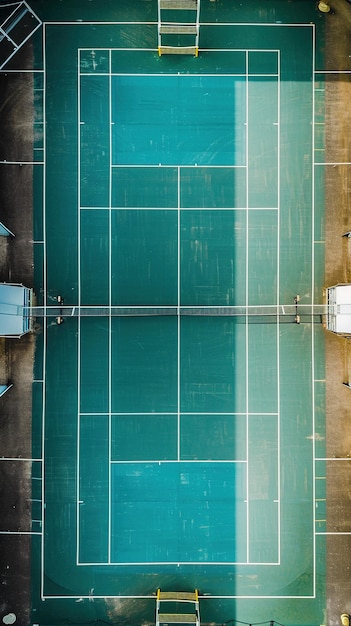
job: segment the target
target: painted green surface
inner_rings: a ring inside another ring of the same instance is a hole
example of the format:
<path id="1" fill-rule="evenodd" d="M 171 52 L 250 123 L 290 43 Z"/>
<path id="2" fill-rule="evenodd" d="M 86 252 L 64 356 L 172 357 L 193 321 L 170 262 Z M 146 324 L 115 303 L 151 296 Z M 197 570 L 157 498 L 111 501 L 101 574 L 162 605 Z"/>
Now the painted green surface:
<path id="1" fill-rule="evenodd" d="M 313 533 L 326 528 L 314 512 L 315 498 L 324 498 L 324 482 L 314 480 L 314 454 L 321 457 L 324 449 L 323 335 L 320 326 L 305 323 L 298 325 L 228 317 L 161 317 L 68 319 L 61 327 L 47 321 L 44 371 L 39 362 L 44 346 L 39 340 L 36 370 L 46 381 L 34 392 L 34 452 L 40 455 L 42 408 L 44 404 L 45 517 L 41 573 L 40 545 L 33 539 L 33 622 L 109 620 L 134 624 L 155 619 L 153 594 L 158 586 L 171 589 L 199 588 L 206 597 L 201 603 L 202 620 L 222 623 L 231 617 L 250 622 L 273 618 L 287 624 L 323 624 L 325 561 L 325 539 Z M 247 0 L 234 6 L 230 3 L 204 3 L 200 46 L 208 49 L 197 58 L 158 57 L 156 24 L 47 24 L 46 29 L 45 107 L 46 117 L 45 222 L 42 218 L 43 201 L 36 204 L 35 227 L 38 239 L 45 236 L 46 254 L 36 245 L 35 267 L 38 298 L 51 303 L 61 293 L 67 304 L 183 305 L 290 304 L 298 292 L 305 302 L 322 299 L 323 245 L 311 240 L 323 241 L 323 171 L 318 171 L 313 189 L 312 131 L 313 107 L 312 63 L 314 3 L 257 3 Z M 60 20 L 155 21 L 156 2 L 139 2 L 99 3 L 32 1 L 42 18 Z M 34 179 L 39 199 L 43 171 L 36 166 Z M 323 462 L 315 461 L 316 475 L 323 476 Z M 130 600 L 103 600 L 108 596 L 133 596 Z M 279 25 L 278 21 L 308 24 L 300 27 Z M 317 200 L 314 223 L 311 210 L 313 192 Z M 323 119 L 322 103 L 317 101 L 318 120 Z M 319 436 L 313 447 L 313 418 Z M 46 601 L 38 600 L 40 584 Z"/>

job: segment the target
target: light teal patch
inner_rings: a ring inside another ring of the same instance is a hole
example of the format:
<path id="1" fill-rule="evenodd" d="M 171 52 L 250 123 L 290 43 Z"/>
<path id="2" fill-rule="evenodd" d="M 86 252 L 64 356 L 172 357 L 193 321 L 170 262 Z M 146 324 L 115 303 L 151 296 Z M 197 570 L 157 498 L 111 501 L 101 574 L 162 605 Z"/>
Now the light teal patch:
<path id="1" fill-rule="evenodd" d="M 245 82 L 242 78 L 222 76 L 199 76 L 178 74 L 174 76 L 167 75 L 137 76 L 118 75 L 112 78 L 112 156 L 114 165 L 240 165 L 244 163 L 245 147 L 245 135 L 244 131 L 245 113 Z"/>
<path id="2" fill-rule="evenodd" d="M 253 323 L 248 325 L 248 386 L 249 390 L 248 405 L 250 413 L 277 413 L 279 410 L 278 395 L 278 365 L 277 328 L 275 323 L 267 324 L 257 324 Z"/>

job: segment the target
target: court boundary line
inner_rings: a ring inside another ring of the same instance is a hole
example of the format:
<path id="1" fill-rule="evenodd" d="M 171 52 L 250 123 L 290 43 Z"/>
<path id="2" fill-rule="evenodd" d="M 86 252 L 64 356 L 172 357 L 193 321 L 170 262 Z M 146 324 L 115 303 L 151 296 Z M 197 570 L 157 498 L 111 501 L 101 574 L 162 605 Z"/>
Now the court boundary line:
<path id="1" fill-rule="evenodd" d="M 108 324 L 108 425 L 108 532 L 108 563 L 112 562 L 111 561 L 112 531 L 112 468 L 111 464 L 112 452 L 112 355 L 112 262 L 112 215 L 111 211 L 112 201 L 112 163 L 113 157 L 112 152 L 113 148 L 112 127 L 113 122 L 112 115 L 112 78 L 111 74 L 112 62 L 111 50 L 109 50 L 108 57 L 109 69 L 108 90 L 109 88 L 108 104 L 109 146 L 109 167 L 108 178 L 109 182 L 108 191 L 108 200 L 109 204 L 108 219 L 108 249 L 109 253 L 108 266 L 109 283 L 108 288 L 109 313 Z M 81 151 L 81 144 L 77 147 Z"/>
<path id="2" fill-rule="evenodd" d="M 249 415 L 252 416 L 274 416 L 280 414 L 277 412 L 247 412 L 249 413 L 241 412 L 189 412 L 181 411 L 181 416 L 226 416 L 230 417 L 243 416 Z M 168 412 L 125 412 L 126 411 L 121 412 L 113 411 L 111 414 L 115 416 L 178 416 L 178 411 Z M 110 412 L 80 412 L 80 416 L 108 416 Z"/>
<path id="3" fill-rule="evenodd" d="M 41 438 L 42 471 L 41 496 L 42 500 L 41 509 L 42 521 L 40 555 L 40 599 L 44 598 L 45 555 L 45 528 L 46 524 L 45 507 L 46 509 L 45 496 L 46 469 L 45 462 L 45 439 L 46 417 L 46 386 L 47 338 L 47 325 L 44 319 L 43 328 L 43 353 L 42 374 L 43 378 L 42 391 L 42 406 L 41 425 L 42 429 Z M 48 287 L 47 280 L 47 247 L 46 224 L 46 163 L 47 145 L 46 122 L 46 83 L 47 79 L 46 66 L 46 27 L 43 23 L 42 34 L 43 66 L 43 98 L 42 102 L 43 110 L 43 168 L 42 191 L 43 197 L 42 208 L 43 230 L 43 296 L 44 306 L 47 306 L 47 291 Z"/>
<path id="4" fill-rule="evenodd" d="M 201 562 L 195 561 L 164 561 L 146 562 L 142 561 L 130 562 L 115 562 L 113 561 L 109 562 L 101 561 L 99 562 L 81 562 L 77 564 L 77 567 L 108 567 L 132 567 L 136 566 L 151 567 L 161 566 L 164 567 L 173 566 L 210 567 L 214 566 L 229 567 L 239 566 L 242 567 L 250 566 L 261 567 L 278 567 L 281 565 L 277 562 L 260 562 L 234 561 L 232 562 L 228 561 L 224 562 L 220 561 L 205 561 Z M 258 596 L 249 596 L 253 598 Z M 263 596 L 268 598 L 272 596 Z"/>
<path id="5" fill-rule="evenodd" d="M 78 564 L 80 552 L 80 506 L 81 502 L 80 493 L 80 424 L 81 394 L 81 319 L 78 315 L 77 336 L 77 425 L 76 476 L 76 496 L 77 500 L 76 505 L 76 565 Z M 80 66 L 80 51 L 78 50 L 77 56 L 78 60 L 77 67 L 77 140 L 78 144 L 77 149 L 77 206 L 78 208 L 81 204 L 81 148 L 81 95 L 80 74 L 79 70 Z M 78 290 L 77 294 L 79 306 L 81 305 L 81 246 L 80 242 L 81 238 L 81 217 L 79 209 L 77 208 L 77 263 Z"/>
<path id="6" fill-rule="evenodd" d="M 311 158 L 312 160 L 311 167 L 311 252 L 312 256 L 311 261 L 311 303 L 313 308 L 315 300 L 315 250 L 314 246 L 315 230 L 315 103 L 315 75 L 316 47 L 315 26 L 313 23 L 312 28 L 312 78 L 311 82 L 312 98 L 312 115 Z M 315 459 L 316 455 L 315 426 L 316 419 L 315 410 L 315 326 L 313 318 L 312 320 L 311 345 L 311 390 L 312 432 L 313 436 L 312 441 L 312 516 L 313 529 L 312 534 L 313 556 L 313 594 L 316 598 L 317 573 L 316 562 L 316 508 L 315 504 L 316 492 L 316 483 L 315 479 L 316 471 L 316 463 Z"/>
<path id="7" fill-rule="evenodd" d="M 279 79 L 277 85 L 277 158 L 278 162 L 277 175 L 277 199 L 278 203 L 277 226 L 277 288 L 276 292 L 277 308 L 276 340 L 277 344 L 277 351 L 276 355 L 277 361 L 277 407 L 278 411 L 277 422 L 277 502 L 277 514 L 278 560 L 281 564 L 281 441 L 280 434 L 281 422 L 280 367 L 280 319 L 279 315 L 280 303 L 280 239 L 281 205 L 281 52 L 279 49 L 278 56 L 278 67 Z"/>
<path id="8" fill-rule="evenodd" d="M 141 595 L 137 596 L 123 595 L 115 596 L 117 595 L 86 595 L 68 595 L 67 596 L 57 595 L 44 596 L 41 600 L 70 600 L 68 599 L 76 600 L 87 599 L 91 601 L 95 599 L 136 599 L 134 600 L 149 599 L 156 600 L 156 595 Z M 295 595 L 288 596 L 280 595 L 273 595 L 269 596 L 259 595 L 254 596 L 246 595 L 199 595 L 199 599 L 202 600 L 235 599 L 245 599 L 249 600 L 262 599 L 297 599 L 295 600 L 313 599 L 313 597 L 304 595 L 299 596 Z"/>
<path id="9" fill-rule="evenodd" d="M 248 317 L 249 295 L 249 216 L 248 212 L 249 202 L 249 106 L 249 51 L 245 50 L 245 55 L 245 136 L 246 186 L 245 190 L 246 196 L 246 204 L 245 225 L 246 229 L 245 238 L 245 304 L 246 308 L 245 323 L 245 398 L 246 420 L 246 457 L 247 461 L 246 472 L 246 558 L 247 564 L 250 560 L 250 521 L 249 474 L 250 460 L 249 437 L 249 420 L 248 416 L 249 406 L 249 346 L 249 330 Z"/>
<path id="10" fill-rule="evenodd" d="M 318 166 L 347 166 L 351 165 L 351 162 L 315 162 L 315 165 Z"/>
<path id="11" fill-rule="evenodd" d="M 299 599 L 304 598 L 310 598 L 313 596 L 269 596 L 265 595 L 261 596 L 254 595 L 254 596 L 248 595 L 250 596 L 225 595 L 227 596 L 202 596 L 205 598 L 246 598 L 250 599 L 263 597 L 263 599 L 272 598 L 293 598 L 295 597 Z M 248 26 L 258 26 L 262 27 L 273 26 L 280 26 L 309 27 L 312 25 L 310 24 L 255 24 L 249 23 Z M 154 596 L 127 596 L 120 595 L 116 596 L 100 596 L 102 597 L 121 598 L 125 597 L 128 598 L 140 598 L 144 597 L 149 598 L 154 598 Z M 91 596 L 82 596 L 43 596 L 41 597 L 55 598 L 53 597 L 66 599 L 70 597 L 74 598 L 77 597 L 84 597 L 91 598 Z M 216 23 L 212 26 L 217 26 L 221 25 L 225 26 L 229 26 L 229 23 L 220 24 Z M 43 26 L 54 24 L 54 22 L 48 22 L 43 24 Z M 83 22 L 71 22 L 75 25 L 81 25 Z M 196 565 L 207 565 L 207 563 L 200 563 L 196 562 Z M 241 26 L 246 24 L 232 24 L 236 26 Z M 102 22 L 96 22 L 97 25 L 102 25 Z M 62 22 L 63 25 L 67 25 L 67 22 Z M 127 24 L 135 24 L 131 22 L 127 22 Z M 111 25 L 111 21 L 106 24 Z M 227 50 L 223 50 L 223 52 L 227 52 Z M 141 23 L 145 25 L 145 22 Z M 123 50 L 127 50 L 124 47 Z M 137 565 L 134 562 L 133 565 Z M 259 565 L 265 565 L 260 563 Z M 93 597 L 99 597 L 98 595 Z M 45 118 L 46 120 L 46 113 Z"/>
<path id="12" fill-rule="evenodd" d="M 164 78 L 174 76 L 189 77 L 191 78 L 203 76 L 216 77 L 232 77 L 245 78 L 245 73 L 216 73 L 203 73 L 199 74 L 179 72 L 176 74 L 170 72 L 162 74 L 146 73 L 111 72 L 111 77 L 122 77 L 126 76 L 141 77 L 160 77 Z M 273 77 L 277 78 L 280 76 L 276 73 L 250 73 L 250 77 L 261 78 L 268 78 Z M 107 76 L 110 74 L 107 72 L 81 72 L 81 76 L 94 77 L 100 77 Z M 267 52 L 267 50 L 263 50 L 262 52 Z"/>
<path id="13" fill-rule="evenodd" d="M 237 463 L 244 464 L 248 463 L 246 459 L 203 459 L 199 458 L 195 459 L 183 459 L 174 457 L 174 459 L 155 459 L 147 460 L 149 459 L 139 460 L 141 459 L 133 460 L 111 460 L 111 465 L 116 464 L 123 464 L 127 465 L 130 464 L 134 465 L 141 464 L 154 464 L 159 466 L 165 464 L 174 464 L 178 463 L 187 464 L 208 464 L 206 463 L 215 464 L 232 464 Z"/>
<path id="14" fill-rule="evenodd" d="M 110 209 L 107 207 L 99 207 L 83 206 L 78 208 L 81 211 L 97 211 L 99 212 L 112 210 L 110 212 L 120 211 L 124 212 L 128 211 L 132 211 L 136 212 L 139 211 L 143 212 L 147 211 L 178 212 L 178 207 L 170 207 L 164 208 L 160 207 L 134 206 L 129 207 L 125 206 L 115 206 Z M 181 209 L 182 212 L 191 212 L 212 211 L 219 212 L 221 211 L 226 212 L 230 211 L 237 212 L 249 211 L 248 212 L 258 211 L 262 212 L 267 211 L 279 211 L 278 207 L 255 207 L 251 208 L 239 207 L 212 207 L 208 206 L 202 207 L 198 206 L 196 207 L 186 207 Z M 133 308 L 138 305 L 129 305 Z M 32 243 L 42 243 L 41 241 Z M 177 308 L 175 304 L 173 308 Z M 196 308 L 195 306 L 190 308 Z"/>
<path id="15" fill-rule="evenodd" d="M 179 313 L 177 319 L 177 460 L 181 463 L 181 319 Z M 181 177 L 180 168 L 178 165 L 177 172 L 177 314 L 180 310 L 181 302 Z"/>
<path id="16" fill-rule="evenodd" d="M 154 164 L 112 164 L 111 168 L 120 169 L 144 169 L 153 168 L 157 169 L 161 167 L 165 169 L 171 169 L 176 171 L 178 167 L 181 169 L 244 169 L 247 167 L 243 165 L 230 165 L 226 164 L 222 165 L 196 164 L 181 164 L 177 163 L 173 164 L 164 164 L 156 163 Z"/>
<path id="17" fill-rule="evenodd" d="M 133 599 L 135 600 L 148 599 L 157 600 L 155 595 L 146 596 L 144 595 L 137 596 L 121 595 L 118 596 L 114 595 L 93 595 L 69 595 L 65 596 L 57 595 L 44 596 L 41 600 L 70 600 L 68 599 L 76 600 L 87 599 L 91 601 L 95 599 Z M 285 599 L 297 599 L 295 600 L 313 599 L 313 597 L 304 595 L 300 596 L 294 595 L 289 596 L 279 595 L 273 595 L 269 596 L 259 595 L 254 596 L 246 595 L 205 595 L 201 596 L 199 593 L 199 599 L 202 600 L 235 599 L 245 599 L 249 600 L 262 599 L 276 599 L 280 600 Z"/>
<path id="18" fill-rule="evenodd" d="M 157 21 L 92 21 L 84 21 L 78 19 L 74 21 L 62 21 L 54 20 L 52 21 L 48 20 L 42 23 L 43 25 L 50 26 L 89 26 L 93 25 L 98 26 L 131 25 L 129 26 L 140 25 L 151 25 L 157 27 L 158 23 Z M 293 28 L 309 28 L 315 25 L 310 23 L 285 23 L 269 22 L 265 23 L 249 22 L 200 22 L 199 26 L 234 27 L 245 27 L 249 26 L 260 27 Z M 122 48 L 127 50 L 129 48 Z M 131 48 L 134 50 L 137 48 Z"/>

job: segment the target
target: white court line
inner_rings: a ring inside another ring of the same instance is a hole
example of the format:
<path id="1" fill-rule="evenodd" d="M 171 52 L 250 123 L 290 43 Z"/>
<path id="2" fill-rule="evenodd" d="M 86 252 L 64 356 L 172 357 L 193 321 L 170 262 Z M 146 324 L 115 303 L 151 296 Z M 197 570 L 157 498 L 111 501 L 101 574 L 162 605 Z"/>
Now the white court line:
<path id="1" fill-rule="evenodd" d="M 274 567 L 280 566 L 278 562 L 271 561 L 265 562 L 250 562 L 249 564 L 245 561 L 169 561 L 155 561 L 117 562 L 111 562 L 109 563 L 102 561 L 100 562 L 82 562 L 78 564 L 80 567 L 93 566 L 100 566 L 107 567 L 105 566 L 125 567 L 142 566 L 146 567 L 153 566 L 196 566 L 205 568 L 215 566 L 231 567 L 236 566 L 276 566 Z M 250 596 L 253 599 L 259 596 Z M 262 596 L 265 597 L 272 597 L 270 596 Z M 120 595 L 115 597 L 121 597 Z M 284 597 L 283 595 L 278 597 Z"/>
<path id="2" fill-rule="evenodd" d="M 248 210 L 248 207 L 246 207 L 246 210 Z M 248 411 L 247 413 L 244 415 L 248 415 Z M 203 565 L 203 563 L 202 563 L 198 565 Z M 265 598 L 269 596 L 263 596 Z M 235 596 L 229 596 L 232 597 L 237 597 Z M 141 166 L 136 166 L 139 167 L 143 167 Z M 135 563 L 131 564 L 134 565 L 135 565 Z M 262 563 L 258 564 L 261 565 L 262 565 Z M 199 209 L 202 210 L 204 209 Z M 121 564 L 124 565 L 126 564 Z M 311 596 L 306 596 L 309 597 Z M 221 167 L 220 165 L 219 167 Z M 229 208 L 228 210 L 230 210 Z M 206 462 L 205 460 L 204 462 Z M 255 597 L 257 597 L 256 595 Z"/>
<path id="3" fill-rule="evenodd" d="M 80 539 L 80 504 L 81 500 L 80 495 L 80 431 L 81 377 L 81 323 L 80 316 L 78 316 L 77 355 L 77 451 L 76 455 L 77 471 L 76 498 L 76 565 L 79 561 Z M 78 117 L 77 124 L 77 139 L 78 143 L 77 150 L 77 206 L 79 207 L 81 203 L 81 155 L 80 151 L 81 141 L 81 129 L 80 120 L 81 100 L 80 65 L 80 53 L 78 50 L 77 85 L 77 113 Z M 81 230 L 81 216 L 78 209 L 77 222 L 77 262 L 78 284 L 78 299 L 79 307 L 81 304 L 81 250 L 80 246 Z"/>
<path id="4" fill-rule="evenodd" d="M 351 461 L 351 457 L 316 457 L 315 460 L 318 461 L 331 461 L 335 462 L 336 461 L 340 461 L 344 462 L 347 461 Z"/>
<path id="5" fill-rule="evenodd" d="M 47 325 L 44 320 L 43 327 L 43 376 L 42 399 L 42 427 L 41 454 L 43 458 L 42 467 L 42 473 L 41 494 L 42 502 L 41 506 L 42 526 L 41 549 L 40 561 L 41 565 L 40 580 L 40 595 L 42 599 L 44 595 L 44 577 L 45 543 L 44 539 L 45 535 L 45 478 L 46 474 L 45 461 L 45 439 L 46 417 L 45 409 L 46 401 L 46 373 L 47 351 Z M 43 127 L 43 142 L 44 150 L 42 191 L 43 195 L 43 237 L 44 241 L 43 248 L 43 279 L 44 291 L 43 298 L 44 306 L 47 307 L 47 253 L 46 230 L 46 143 L 47 139 L 46 132 L 46 125 L 44 122 Z M 45 25 L 43 25 L 42 35 L 43 41 L 43 65 L 44 69 L 43 86 L 43 119 L 46 120 L 46 32 Z"/>
<path id="6" fill-rule="evenodd" d="M 278 207 L 253 207 L 249 208 L 243 207 L 222 207 L 218 206 L 214 207 L 201 207 L 186 207 L 182 208 L 182 211 L 252 211 L 278 211 Z M 178 211 L 177 207 L 153 207 L 143 206 L 139 207 L 117 206 L 111 207 L 111 211 L 171 211 Z M 109 210 L 108 207 L 80 207 L 80 210 L 97 211 Z"/>
<path id="7" fill-rule="evenodd" d="M 176 73 L 159 74 L 153 73 L 134 73 L 120 72 L 110 74 L 115 77 L 141 77 L 146 78 L 153 77 L 162 78 L 175 77 L 180 78 L 180 77 L 184 78 L 197 77 L 195 78 L 212 77 L 218 78 L 225 77 L 238 77 L 245 78 L 245 72 L 239 73 L 199 73 L 195 74 L 191 73 L 184 73 L 180 72 Z M 80 73 L 85 76 L 92 77 L 98 76 L 103 77 L 108 75 L 107 72 L 84 72 L 84 71 Z M 260 74 L 251 73 L 250 77 L 266 78 L 271 77 L 278 77 L 278 73 Z"/>
<path id="8" fill-rule="evenodd" d="M 315 162 L 314 165 L 329 166 L 351 165 L 351 162 Z"/>
<path id="9" fill-rule="evenodd" d="M 209 600 L 228 599 L 247 599 L 252 601 L 256 599 L 312 599 L 316 597 L 313 595 L 302 595 L 298 596 L 294 595 L 289 596 L 281 595 L 253 595 L 249 596 L 239 595 L 202 595 L 204 596 L 199 595 L 199 599 Z M 142 595 L 138 596 L 114 595 L 115 596 L 107 595 L 74 595 L 63 596 L 59 595 L 52 595 L 50 596 L 44 596 L 42 600 L 56 600 L 61 599 L 66 600 L 73 599 L 71 600 L 94 599 L 151 599 L 156 600 L 156 595 L 146 596 Z M 113 565 L 125 566 L 126 565 L 136 566 L 141 565 L 145 566 L 153 565 L 153 563 L 139 563 L 121 564 L 117 563 Z M 214 563 L 214 565 L 228 566 L 239 565 L 247 565 L 244 563 Z M 169 565 L 200 565 L 197 563 L 185 563 L 171 562 Z M 87 563 L 87 565 L 106 565 L 99 563 Z M 162 563 L 157 563 L 154 565 L 168 565 L 168 563 Z M 267 563 L 263 565 L 276 565 L 276 563 Z M 262 565 L 257 563 L 252 565 Z M 206 562 L 201 565 L 207 565 Z"/>
<path id="10" fill-rule="evenodd" d="M 181 462 L 181 439 L 180 435 L 181 421 L 180 412 L 181 414 L 181 382 L 180 378 L 181 374 L 181 318 L 179 313 L 181 302 L 181 192 L 180 171 L 180 167 L 178 167 L 177 172 L 177 307 L 178 311 L 177 326 L 177 460 Z"/>
<path id="11" fill-rule="evenodd" d="M 111 49 L 109 52 L 109 221 L 108 225 L 109 231 L 109 295 L 108 293 L 110 311 L 109 309 L 108 365 L 108 409 L 109 413 L 108 420 L 108 508 L 108 561 L 111 561 L 112 524 L 112 468 L 111 464 L 112 456 L 112 364 L 112 316 L 111 312 L 112 300 L 112 215 L 111 211 L 112 201 L 112 157 L 113 141 L 112 132 L 113 128 L 112 109 L 112 80 L 111 76 L 112 64 Z"/>
<path id="12" fill-rule="evenodd" d="M 67 26 L 89 26 L 93 25 L 97 26 L 102 25 L 108 26 L 119 25 L 149 25 L 158 26 L 158 21 L 107 21 L 84 21 L 78 19 L 74 21 L 66 21 L 48 20 L 42 23 L 48 26 L 56 25 Z M 207 26 L 226 27 L 230 26 L 241 27 L 245 26 L 266 27 L 298 28 L 302 28 L 311 27 L 311 23 L 288 23 L 286 24 L 274 22 L 261 23 L 249 22 L 200 22 L 200 26 Z M 113 48 L 113 50 L 117 49 L 122 50 L 143 50 L 143 48 Z M 107 50 L 109 48 L 100 46 L 95 49 Z M 81 50 L 91 50 L 91 47 L 86 48 L 82 46 Z M 260 49 L 253 48 L 252 51 L 260 51 Z M 150 50 L 150 48 L 146 48 L 145 50 Z M 223 51 L 227 51 L 227 49 L 223 49 Z"/>
<path id="13" fill-rule="evenodd" d="M 246 559 L 249 564 L 250 560 L 250 529 L 249 506 L 250 499 L 249 488 L 249 415 L 249 323 L 248 313 L 249 297 L 249 214 L 247 209 L 246 214 L 246 247 L 245 270 L 245 303 L 246 307 L 245 324 L 245 395 L 246 421 L 246 458 L 247 462 L 246 471 Z M 248 73 L 249 53 L 247 50 L 245 53 L 246 74 L 245 95 L 245 118 L 246 134 L 245 139 L 246 155 L 246 207 L 249 207 L 249 113 L 249 77 Z"/>
<path id="14" fill-rule="evenodd" d="M 250 413 L 242 412 L 196 412 L 185 412 L 181 411 L 181 416 L 226 416 L 230 417 L 251 415 L 256 416 L 274 416 L 279 414 L 276 412 L 248 412 Z M 119 412 L 113 411 L 111 414 L 113 416 L 177 416 L 179 412 Z M 81 412 L 80 415 L 83 416 L 106 416 L 110 414 L 108 412 Z"/>
<path id="15" fill-rule="evenodd" d="M 249 26 L 260 27 L 271 27 L 271 26 L 279 28 L 280 27 L 286 28 L 295 27 L 303 27 L 301 28 L 311 27 L 311 23 L 289 23 L 285 24 L 274 22 L 261 23 L 249 22 L 240 22 L 242 23 L 234 22 L 202 22 L 200 26 L 219 26 L 217 27 L 226 26 L 245 27 Z M 250 48 L 249 51 L 256 51 L 260 52 L 262 50 L 258 48 Z M 267 49 L 267 51 L 275 51 L 275 49 Z M 224 48 L 223 51 L 227 51 Z"/>
<path id="16" fill-rule="evenodd" d="M 312 76 L 312 140 L 311 151 L 312 159 L 311 182 L 312 189 L 311 224 L 311 253 L 312 257 L 311 262 L 311 300 L 312 308 L 314 305 L 314 293 L 315 283 L 314 279 L 315 267 L 314 249 L 315 229 L 314 218 L 315 220 L 315 155 L 315 71 L 313 71 Z M 311 387 L 312 417 L 312 431 L 313 435 L 312 444 L 313 455 L 312 472 L 312 501 L 315 502 L 316 494 L 316 486 L 315 482 L 316 468 L 316 464 L 315 460 L 316 454 L 315 429 L 315 388 L 314 384 L 315 374 L 314 345 L 315 346 L 314 340 L 315 326 L 314 321 L 312 321 L 311 344 L 311 355 L 312 383 Z M 313 531 L 312 535 L 313 549 L 313 593 L 316 594 L 316 580 L 317 576 L 316 567 L 316 537 L 315 533 L 316 527 L 316 509 L 313 505 Z M 312 37 L 313 41 L 312 50 L 312 69 L 315 70 L 315 50 L 316 45 L 315 36 L 315 29 L 313 24 Z"/>
<path id="17" fill-rule="evenodd" d="M 351 74 L 351 70 L 315 70 L 314 74 L 316 75 L 317 74 Z"/>
<path id="18" fill-rule="evenodd" d="M 173 464 L 179 461 L 184 464 L 202 464 L 206 463 L 215 464 L 245 464 L 248 462 L 246 460 L 234 459 L 189 459 L 176 458 L 172 459 L 168 459 L 158 460 L 153 459 L 149 460 L 112 460 L 111 464 L 127 465 L 152 464 L 159 466 L 165 464 Z"/>
<path id="19" fill-rule="evenodd" d="M 186 164 L 181 164 L 177 163 L 171 164 L 164 164 L 160 163 L 156 164 L 112 164 L 112 167 L 121 169 L 124 168 L 130 169 L 134 168 L 139 169 L 156 168 L 169 168 L 174 170 L 175 172 L 179 166 L 182 170 L 187 168 L 191 169 L 195 168 L 202 169 L 206 168 L 217 169 L 244 169 L 247 167 L 244 165 L 234 165 L 236 164 L 228 165 L 226 164 L 222 165 L 218 165 Z"/>
<path id="20" fill-rule="evenodd" d="M 281 50 L 278 48 L 227 48 L 223 49 L 219 49 L 223 52 L 239 52 L 244 54 L 247 50 L 249 52 L 270 53 L 274 52 L 277 53 Z M 81 47 L 77 50 L 87 52 L 96 51 L 106 51 L 111 50 L 111 52 L 118 51 L 127 51 L 131 50 L 133 51 L 144 50 L 144 48 L 132 48 L 110 47 L 97 46 L 95 47 L 90 46 L 88 47 Z M 161 75 L 157 73 L 143 73 L 132 73 L 132 75 L 142 75 L 146 76 L 150 75 L 159 76 Z M 195 73 L 190 73 L 189 75 L 197 76 L 201 76 L 201 74 Z M 147 51 L 154 50 L 154 48 L 146 48 Z M 171 75 L 174 73 L 172 72 L 166 75 Z M 213 51 L 215 49 L 209 49 L 209 51 Z M 113 71 L 111 75 L 116 75 Z M 201 48 L 202 51 L 207 49 Z M 108 71 L 103 73 L 108 74 Z M 232 24 L 237 26 L 239 24 Z M 176 75 L 180 73 L 177 71 Z M 217 76 L 219 74 L 212 74 Z M 121 73 L 122 76 L 125 73 Z M 82 73 L 86 74 L 84 71 Z"/>
<path id="21" fill-rule="evenodd" d="M 44 23 L 48 26 L 58 26 L 56 25 L 65 26 L 89 26 L 93 25 L 96 26 L 103 25 L 101 26 L 128 25 L 132 26 L 135 25 L 150 25 L 157 26 L 157 22 L 153 21 L 93 21 L 87 21 L 79 19 L 73 21 L 66 21 L 48 20 Z M 99 46 L 99 47 L 93 49 L 108 50 L 108 46 L 103 47 Z M 86 48 L 83 47 L 79 50 L 90 50 L 92 47 Z M 115 49 L 125 50 L 129 50 L 130 48 L 114 48 Z M 132 50 L 140 50 L 140 48 L 131 48 Z M 150 50 L 150 48 L 146 48 L 146 50 Z"/>
<path id="22" fill-rule="evenodd" d="M 276 330 L 277 352 L 277 407 L 278 411 L 277 424 L 277 496 L 278 502 L 277 511 L 278 515 L 277 520 L 278 563 L 281 559 L 281 436 L 280 428 L 281 424 L 281 408 L 280 385 L 280 321 L 279 314 L 280 292 L 280 237 L 281 193 L 281 101 L 281 59 L 279 50 L 277 57 L 278 69 L 279 78 L 277 82 L 277 120 L 278 124 L 277 151 L 278 166 L 277 175 L 277 182 L 278 204 L 279 209 L 277 217 L 277 292 L 276 296 L 277 300 L 277 325 Z"/>

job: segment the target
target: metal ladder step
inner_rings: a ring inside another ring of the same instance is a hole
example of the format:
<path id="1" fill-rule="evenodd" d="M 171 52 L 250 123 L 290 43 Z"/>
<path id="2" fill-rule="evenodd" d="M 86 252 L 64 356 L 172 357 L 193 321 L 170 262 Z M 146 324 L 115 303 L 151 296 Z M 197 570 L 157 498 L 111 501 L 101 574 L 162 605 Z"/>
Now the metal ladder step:
<path id="1" fill-rule="evenodd" d="M 188 25 L 176 24 L 174 25 L 164 24 L 160 26 L 160 34 L 192 34 L 196 35 L 197 33 L 197 29 L 195 25 Z"/>
<path id="2" fill-rule="evenodd" d="M 160 2 L 160 9 L 167 9 L 192 10 L 196 10 L 197 8 L 197 1 L 195 0 L 159 0 Z"/>
<path id="3" fill-rule="evenodd" d="M 158 622 L 161 624 L 171 624 L 175 623 L 188 624 L 195 624 L 197 621 L 197 614 L 168 614 L 158 614 Z"/>
<path id="4" fill-rule="evenodd" d="M 185 592 L 183 591 L 179 592 L 163 591 L 159 591 L 158 596 L 159 601 L 175 601 L 194 602 L 198 602 L 198 591 L 192 592 Z"/>
<path id="5" fill-rule="evenodd" d="M 159 49 L 159 56 L 164 55 L 162 54 L 183 55 L 192 55 L 196 57 L 198 56 L 198 48 L 195 46 L 181 47 L 164 46 L 160 46 Z"/>

